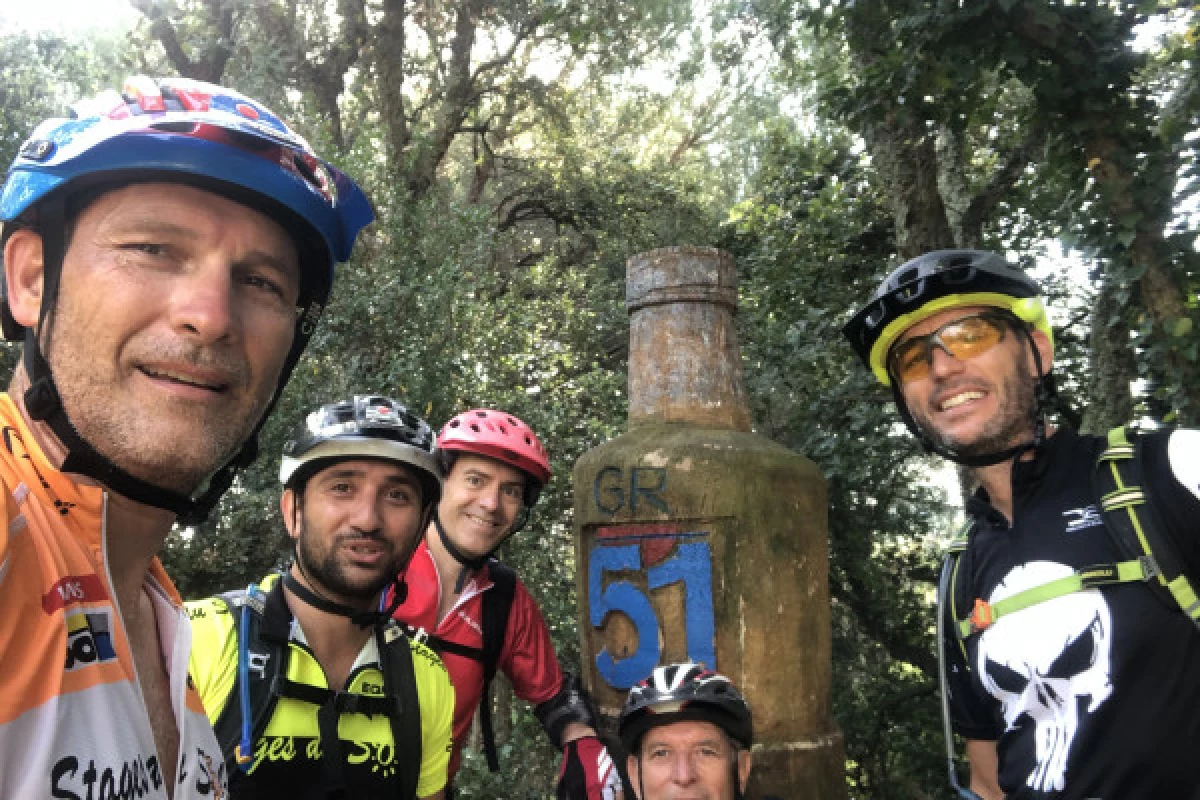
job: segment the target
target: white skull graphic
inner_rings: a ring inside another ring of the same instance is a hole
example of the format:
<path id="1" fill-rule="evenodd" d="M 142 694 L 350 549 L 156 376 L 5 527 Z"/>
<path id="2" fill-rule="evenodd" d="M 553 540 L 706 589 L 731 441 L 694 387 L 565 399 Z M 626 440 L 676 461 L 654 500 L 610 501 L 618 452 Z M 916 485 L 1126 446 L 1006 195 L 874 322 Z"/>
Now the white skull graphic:
<path id="1" fill-rule="evenodd" d="M 985 689 L 1001 703 L 1008 730 L 1034 725 L 1036 764 L 1025 782 L 1037 791 L 1063 790 L 1069 754 L 1082 714 L 1093 714 L 1111 693 L 1110 673 L 1111 617 L 1107 603 L 1098 589 L 1089 589 L 1048 600 L 1001 618 L 981 634 L 977 654 L 977 670 Z M 1055 562 L 1037 561 L 1015 567 L 993 591 L 987 602 L 994 603 L 1017 593 L 1071 575 L 1075 570 Z"/>

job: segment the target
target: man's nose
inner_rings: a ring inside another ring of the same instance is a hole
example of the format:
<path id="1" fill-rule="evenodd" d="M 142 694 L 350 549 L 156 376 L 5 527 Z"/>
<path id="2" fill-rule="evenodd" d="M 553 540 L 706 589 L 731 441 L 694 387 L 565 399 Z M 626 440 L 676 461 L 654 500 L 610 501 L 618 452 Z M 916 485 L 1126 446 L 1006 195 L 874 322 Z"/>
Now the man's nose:
<path id="1" fill-rule="evenodd" d="M 963 368 L 963 363 L 960 359 L 953 355 L 939 342 L 935 341 L 930 344 L 929 354 L 930 372 L 935 375 L 945 375 L 957 373 Z"/>
<path id="2" fill-rule="evenodd" d="M 210 344 L 231 335 L 236 329 L 237 322 L 234 303 L 231 269 L 227 266 L 211 263 L 196 267 L 178 278 L 171 295 L 171 316 L 174 327 L 203 344 Z"/>

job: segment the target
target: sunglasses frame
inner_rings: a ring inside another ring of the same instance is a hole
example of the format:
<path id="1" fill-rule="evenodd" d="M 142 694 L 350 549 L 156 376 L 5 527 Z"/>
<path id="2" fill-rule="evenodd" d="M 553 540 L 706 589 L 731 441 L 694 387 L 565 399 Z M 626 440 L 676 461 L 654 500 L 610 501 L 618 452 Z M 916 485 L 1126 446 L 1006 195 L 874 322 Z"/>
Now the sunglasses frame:
<path id="1" fill-rule="evenodd" d="M 920 341 L 924 346 L 924 362 L 932 369 L 933 351 L 935 345 L 952 358 L 959 359 L 941 339 L 942 332 L 949 327 L 970 319 L 979 319 L 994 322 L 1001 335 L 993 345 L 980 353 L 986 352 L 1003 342 L 1008 332 L 1014 328 L 1014 319 L 1000 311 L 985 310 L 953 319 L 940 326 L 932 332 L 911 338 L 893 345 L 887 359 L 887 370 L 894 384 L 898 386 L 905 382 L 896 366 L 896 358 L 899 346 Z"/>

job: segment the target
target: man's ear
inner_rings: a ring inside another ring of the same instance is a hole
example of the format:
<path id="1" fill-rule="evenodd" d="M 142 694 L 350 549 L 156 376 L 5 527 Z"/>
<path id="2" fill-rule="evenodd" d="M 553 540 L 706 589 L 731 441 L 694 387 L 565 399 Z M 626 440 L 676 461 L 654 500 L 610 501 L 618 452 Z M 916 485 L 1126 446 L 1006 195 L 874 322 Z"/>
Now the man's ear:
<path id="1" fill-rule="evenodd" d="M 296 507 L 299 499 L 294 489 L 286 488 L 282 494 L 280 500 L 280 506 L 281 512 L 286 529 L 290 538 L 296 539 L 298 535 L 297 526 L 297 518 L 302 511 Z"/>
<path id="2" fill-rule="evenodd" d="M 5 244 L 3 257 L 5 274 L 7 302 L 15 320 L 26 328 L 35 329 L 39 320 L 43 288 L 44 268 L 43 243 L 41 235 L 28 228 L 22 228 L 12 233 Z"/>
<path id="3" fill-rule="evenodd" d="M 737 769 L 739 782 L 742 792 L 745 792 L 752 765 L 752 756 L 750 750 L 743 749 L 738 751 L 738 760 Z"/>
<path id="4" fill-rule="evenodd" d="M 1048 336 L 1040 330 L 1035 329 L 1030 332 L 1034 345 L 1037 349 L 1043 375 L 1050 372 L 1053 364 L 1053 346 Z M 1036 366 L 1031 363 L 1031 370 L 1036 371 Z M 1041 377 L 1036 375 L 1033 377 Z"/>
<path id="5" fill-rule="evenodd" d="M 637 800 L 641 800 L 640 789 L 641 791 L 640 768 L 640 762 L 638 758 L 632 754 L 627 757 L 627 766 L 626 771 L 630 781 Z"/>

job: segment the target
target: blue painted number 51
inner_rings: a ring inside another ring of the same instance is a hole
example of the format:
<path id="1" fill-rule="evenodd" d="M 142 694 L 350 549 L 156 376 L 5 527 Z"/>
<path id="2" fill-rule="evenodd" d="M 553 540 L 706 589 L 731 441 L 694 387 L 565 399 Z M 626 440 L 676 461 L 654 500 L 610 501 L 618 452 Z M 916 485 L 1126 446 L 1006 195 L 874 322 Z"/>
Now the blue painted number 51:
<path id="1" fill-rule="evenodd" d="M 630 656 L 617 660 L 604 647 L 596 657 L 597 670 L 603 679 L 615 689 L 627 689 L 650 674 L 661 658 L 659 621 L 646 593 L 627 580 L 616 580 L 604 586 L 605 572 L 631 572 L 641 570 L 639 545 L 631 544 L 618 546 L 598 546 L 591 551 L 589 569 L 589 601 L 591 626 L 600 628 L 610 613 L 618 612 L 627 616 L 637 629 L 638 649 Z M 710 547 L 707 542 L 680 543 L 673 557 L 647 569 L 647 586 L 652 590 L 678 582 L 684 583 L 687 658 L 715 669 L 715 621 L 713 608 Z"/>

